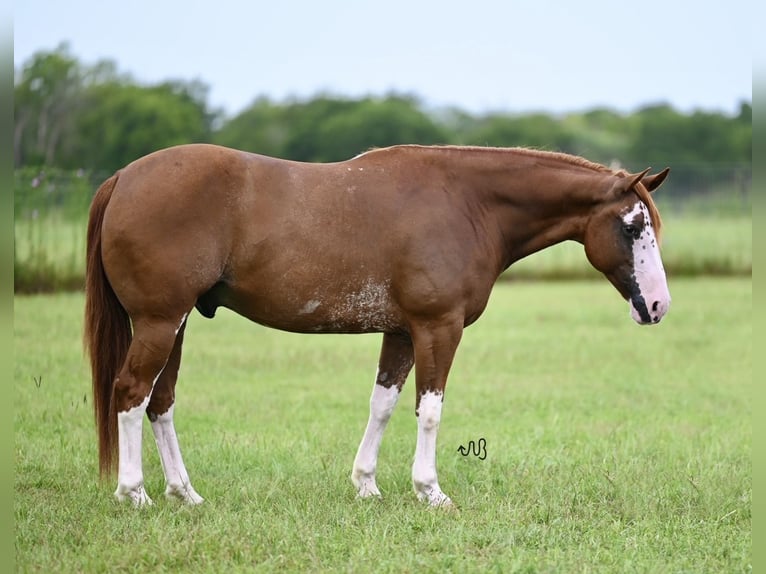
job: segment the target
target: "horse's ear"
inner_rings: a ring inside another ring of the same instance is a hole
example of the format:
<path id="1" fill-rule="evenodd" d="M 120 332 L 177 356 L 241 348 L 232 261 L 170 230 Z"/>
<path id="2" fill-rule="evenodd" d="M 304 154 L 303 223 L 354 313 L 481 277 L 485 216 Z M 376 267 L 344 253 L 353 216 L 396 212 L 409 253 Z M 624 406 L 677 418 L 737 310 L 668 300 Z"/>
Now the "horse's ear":
<path id="1" fill-rule="evenodd" d="M 664 181 L 669 173 L 670 169 L 671 168 L 667 167 L 657 174 L 650 176 L 644 177 L 641 181 L 648 191 L 652 192 L 658 188 Z"/>
<path id="2" fill-rule="evenodd" d="M 617 195 L 626 193 L 635 187 L 636 184 L 649 172 L 651 168 L 649 168 L 638 174 L 628 174 L 624 177 L 620 177 L 615 184 L 612 191 Z"/>
<path id="3" fill-rule="evenodd" d="M 643 179 L 648 173 L 652 168 L 646 168 L 644 171 L 638 174 L 629 176 L 630 182 L 626 189 L 633 189 L 638 183 L 643 181 Z"/>

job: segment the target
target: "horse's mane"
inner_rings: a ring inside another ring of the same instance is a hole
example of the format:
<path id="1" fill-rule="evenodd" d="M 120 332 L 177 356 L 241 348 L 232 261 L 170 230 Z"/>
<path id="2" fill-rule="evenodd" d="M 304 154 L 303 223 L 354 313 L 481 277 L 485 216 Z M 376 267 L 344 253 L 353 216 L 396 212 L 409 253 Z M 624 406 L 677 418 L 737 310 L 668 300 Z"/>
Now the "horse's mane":
<path id="1" fill-rule="evenodd" d="M 601 164 L 590 161 L 582 157 L 564 153 L 547 151 L 530 148 L 488 148 L 499 150 L 505 149 L 515 153 L 534 157 L 547 158 L 568 163 L 575 166 L 603 173 L 612 173 L 620 177 L 631 177 L 630 173 L 622 169 L 618 170 L 614 170 Z M 647 206 L 654 229 L 655 235 L 659 243 L 661 236 L 662 220 L 657 207 L 653 199 L 651 194 L 643 184 L 639 182 L 633 189 L 641 201 Z M 483 149 L 485 148 L 471 146 L 465 149 Z"/>
<path id="2" fill-rule="evenodd" d="M 508 153 L 558 161 L 582 168 L 602 173 L 611 173 L 619 177 L 630 177 L 630 173 L 624 170 L 615 170 L 603 165 L 586 159 L 582 157 L 570 154 L 523 147 L 505 147 L 446 145 L 425 146 L 414 144 L 391 146 L 395 148 L 407 148 L 438 149 L 460 151 L 475 151 L 487 153 Z M 660 241 L 662 222 L 658 209 L 650 193 L 643 184 L 639 183 L 633 189 L 641 201 L 647 206 L 658 242 Z M 393 148 L 374 148 L 362 154 L 364 155 Z"/>
<path id="3" fill-rule="evenodd" d="M 612 172 L 613 170 L 601 164 L 596 163 L 579 156 L 564 153 L 524 147 L 506 147 L 462 146 L 444 146 L 445 149 L 450 148 L 458 150 L 473 151 L 487 151 L 499 153 L 511 153 L 535 158 L 546 159 L 563 162 L 571 165 L 599 172 Z"/>

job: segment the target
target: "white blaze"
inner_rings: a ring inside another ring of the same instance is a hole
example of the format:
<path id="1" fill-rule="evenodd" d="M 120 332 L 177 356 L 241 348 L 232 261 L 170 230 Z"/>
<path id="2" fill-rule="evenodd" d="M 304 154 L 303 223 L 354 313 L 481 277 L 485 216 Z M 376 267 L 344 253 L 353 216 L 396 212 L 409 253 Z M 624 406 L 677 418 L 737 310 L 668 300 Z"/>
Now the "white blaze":
<path id="1" fill-rule="evenodd" d="M 640 294 L 643 298 L 652 322 L 658 322 L 668 310 L 671 299 L 668 288 L 666 276 L 660 253 L 659 247 L 648 209 L 642 201 L 638 201 L 630 211 L 622 217 L 626 224 L 632 224 L 638 215 L 643 214 L 644 224 L 639 237 L 632 244 L 633 253 L 634 273 Z M 631 316 L 638 322 L 643 322 L 639 313 L 631 301 Z"/>

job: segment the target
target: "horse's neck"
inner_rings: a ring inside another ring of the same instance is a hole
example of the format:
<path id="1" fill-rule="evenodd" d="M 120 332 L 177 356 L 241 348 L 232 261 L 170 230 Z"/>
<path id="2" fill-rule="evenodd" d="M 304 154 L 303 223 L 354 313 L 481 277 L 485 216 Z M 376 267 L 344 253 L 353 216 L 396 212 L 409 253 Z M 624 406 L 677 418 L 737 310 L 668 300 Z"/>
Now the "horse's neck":
<path id="1" fill-rule="evenodd" d="M 552 161 L 532 161 L 522 157 L 519 163 L 510 162 L 505 166 L 475 171 L 473 177 L 478 178 L 475 190 L 482 195 L 482 201 L 488 203 L 487 216 L 495 218 L 505 256 L 503 268 L 524 257 L 566 240 L 574 240 L 582 243 L 587 222 L 594 206 L 603 193 L 609 173 L 595 171 Z"/>

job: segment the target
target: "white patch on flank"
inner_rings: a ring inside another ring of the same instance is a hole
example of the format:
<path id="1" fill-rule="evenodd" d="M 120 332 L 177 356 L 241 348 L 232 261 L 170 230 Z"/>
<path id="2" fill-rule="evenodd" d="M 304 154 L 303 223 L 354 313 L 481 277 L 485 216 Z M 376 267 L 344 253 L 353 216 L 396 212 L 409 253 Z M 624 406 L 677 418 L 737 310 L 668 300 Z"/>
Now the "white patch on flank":
<path id="1" fill-rule="evenodd" d="M 300 309 L 299 314 L 310 314 L 314 312 L 321 304 L 321 302 L 314 300 L 310 300 Z"/>
<path id="2" fill-rule="evenodd" d="M 439 486 L 436 469 L 436 443 L 442 408 L 443 392 L 426 391 L 421 397 L 417 413 L 417 421 L 418 425 L 416 449 L 412 471 L 412 477 L 414 489 L 419 500 L 426 501 L 432 506 L 450 505 L 451 501 L 447 495 L 443 493 Z"/>
<path id="3" fill-rule="evenodd" d="M 366 429 L 355 458 L 351 478 L 353 483 L 356 487 L 359 497 L 381 496 L 377 486 L 375 477 L 378 454 L 384 431 L 399 398 L 399 388 L 395 385 L 389 388 L 375 383 L 370 400 L 370 413 Z"/>
<path id="4" fill-rule="evenodd" d="M 648 312 L 654 322 L 658 322 L 668 310 L 671 299 L 668 288 L 666 276 L 658 244 L 648 209 L 642 201 L 638 201 L 629 212 L 623 216 L 623 221 L 629 225 L 639 214 L 643 214 L 644 226 L 638 239 L 634 240 L 632 247 L 633 251 L 634 273 L 640 292 L 646 304 Z M 640 316 L 631 303 L 631 314 L 634 320 L 641 322 Z"/>
<path id="5" fill-rule="evenodd" d="M 162 466 L 166 480 L 165 496 L 169 498 L 175 498 L 192 505 L 201 503 L 204 499 L 197 493 L 191 485 L 187 471 L 183 462 L 173 421 L 174 405 L 171 405 L 167 412 L 157 417 L 151 424 L 161 461 Z"/>
<path id="6" fill-rule="evenodd" d="M 121 501 L 129 499 L 136 507 L 151 505 L 152 501 L 147 494 L 144 488 L 142 466 L 142 428 L 143 418 L 151 396 L 147 396 L 141 404 L 126 411 L 117 413 L 119 455 L 118 470 L 118 485 L 114 495 Z"/>
<path id="7" fill-rule="evenodd" d="M 389 285 L 388 281 L 379 283 L 369 279 L 359 289 L 348 293 L 330 312 L 330 322 L 335 325 L 344 325 L 350 323 L 355 323 L 366 329 L 383 329 L 391 325 L 391 318 L 388 311 L 390 306 Z"/>

